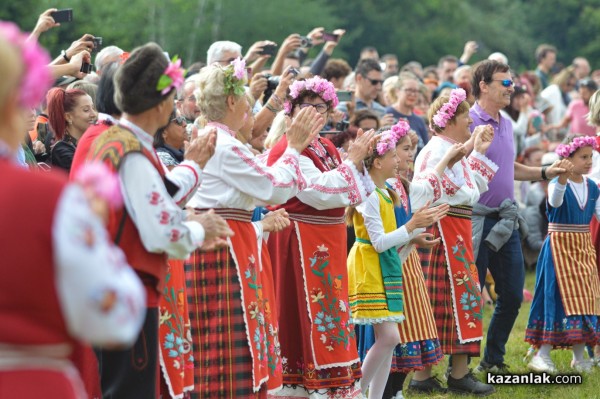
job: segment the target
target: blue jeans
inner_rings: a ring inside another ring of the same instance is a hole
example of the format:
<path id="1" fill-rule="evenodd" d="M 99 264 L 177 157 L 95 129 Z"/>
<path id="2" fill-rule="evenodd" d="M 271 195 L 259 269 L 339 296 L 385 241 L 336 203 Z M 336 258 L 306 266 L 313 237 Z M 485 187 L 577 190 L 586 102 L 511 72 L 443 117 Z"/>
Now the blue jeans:
<path id="1" fill-rule="evenodd" d="M 525 275 L 524 264 L 519 231 L 515 230 L 508 241 L 497 253 L 491 250 L 483 241 L 491 229 L 497 222 L 496 218 L 485 217 L 482 238 L 476 263 L 478 270 L 481 287 L 484 287 L 486 274 L 489 269 L 495 282 L 495 290 L 497 294 L 497 303 L 488 329 L 487 340 L 483 358 L 487 363 L 496 364 L 504 363 L 505 346 L 518 314 L 523 298 L 524 279 Z"/>

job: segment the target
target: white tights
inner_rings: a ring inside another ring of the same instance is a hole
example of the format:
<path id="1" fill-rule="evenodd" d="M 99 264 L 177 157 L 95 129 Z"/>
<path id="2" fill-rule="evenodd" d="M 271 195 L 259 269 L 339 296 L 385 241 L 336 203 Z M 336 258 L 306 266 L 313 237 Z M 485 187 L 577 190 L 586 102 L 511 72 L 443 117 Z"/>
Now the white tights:
<path id="1" fill-rule="evenodd" d="M 375 336 L 375 343 L 368 352 L 362 365 L 362 371 L 361 388 L 364 395 L 369 387 L 369 399 L 381 399 L 382 397 L 390 370 L 392 357 L 394 348 L 400 343 L 398 324 L 393 322 L 385 322 L 373 325 Z"/>

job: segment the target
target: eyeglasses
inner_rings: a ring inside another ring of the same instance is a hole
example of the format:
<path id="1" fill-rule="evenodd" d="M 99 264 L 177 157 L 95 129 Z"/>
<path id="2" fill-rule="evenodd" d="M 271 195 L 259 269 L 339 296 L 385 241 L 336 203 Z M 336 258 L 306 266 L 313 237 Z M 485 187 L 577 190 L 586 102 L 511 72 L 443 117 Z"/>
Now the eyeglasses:
<path id="1" fill-rule="evenodd" d="M 314 107 L 318 113 L 323 114 L 327 112 L 329 108 L 329 106 L 325 103 L 312 104 L 310 103 L 302 103 L 298 105 L 301 110 L 310 106 Z"/>
<path id="2" fill-rule="evenodd" d="M 174 118 L 169 122 L 173 122 L 179 126 L 183 126 L 187 124 L 185 118 L 179 116 Z"/>
<path id="3" fill-rule="evenodd" d="M 367 77 L 364 78 L 367 80 L 374 86 L 378 85 L 383 84 L 384 81 L 382 80 L 375 79 L 371 79 Z"/>
<path id="4" fill-rule="evenodd" d="M 506 88 L 514 86 L 514 81 L 510 79 L 503 79 L 505 80 L 497 79 L 492 79 L 492 81 L 497 81 L 501 82 L 501 85 Z"/>
<path id="5" fill-rule="evenodd" d="M 406 92 L 404 93 L 413 94 L 418 94 L 419 92 L 419 90 L 417 89 L 407 89 L 403 88 L 402 91 Z"/>

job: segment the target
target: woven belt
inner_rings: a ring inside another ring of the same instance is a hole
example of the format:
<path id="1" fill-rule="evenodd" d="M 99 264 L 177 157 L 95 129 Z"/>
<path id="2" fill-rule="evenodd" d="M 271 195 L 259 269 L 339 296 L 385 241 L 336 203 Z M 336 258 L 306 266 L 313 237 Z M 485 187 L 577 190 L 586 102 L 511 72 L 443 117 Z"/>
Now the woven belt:
<path id="1" fill-rule="evenodd" d="M 471 206 L 450 206 L 447 215 L 449 216 L 468 219 L 471 219 L 473 211 L 473 207 Z"/>
<path id="2" fill-rule="evenodd" d="M 548 228 L 548 232 L 563 232 L 586 233 L 590 233 L 590 225 L 576 224 L 569 224 L 549 223 Z"/>
<path id="3" fill-rule="evenodd" d="M 291 213 L 290 212 L 289 217 L 292 220 L 303 222 L 311 224 L 330 225 L 344 224 L 344 216 L 335 217 L 327 216 L 320 216 L 303 214 Z"/>
<path id="4" fill-rule="evenodd" d="M 253 211 L 246 211 L 241 209 L 227 208 L 213 208 L 214 212 L 222 217 L 227 220 L 232 220 L 246 222 L 252 222 Z M 194 208 L 195 212 L 197 213 L 206 212 L 210 209 L 202 209 Z"/>

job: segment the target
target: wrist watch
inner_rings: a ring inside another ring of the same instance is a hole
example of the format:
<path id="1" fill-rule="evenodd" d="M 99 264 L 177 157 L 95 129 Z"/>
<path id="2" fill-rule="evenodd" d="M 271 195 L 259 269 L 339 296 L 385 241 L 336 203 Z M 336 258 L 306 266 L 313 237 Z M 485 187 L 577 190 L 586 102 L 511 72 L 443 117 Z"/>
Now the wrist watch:
<path id="1" fill-rule="evenodd" d="M 62 57 L 64 58 L 67 63 L 70 62 L 70 58 L 67 55 L 67 54 L 66 50 L 62 50 L 61 53 Z"/>

